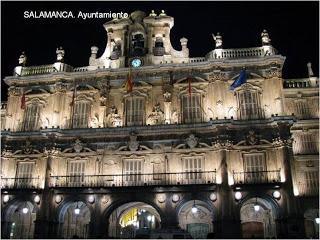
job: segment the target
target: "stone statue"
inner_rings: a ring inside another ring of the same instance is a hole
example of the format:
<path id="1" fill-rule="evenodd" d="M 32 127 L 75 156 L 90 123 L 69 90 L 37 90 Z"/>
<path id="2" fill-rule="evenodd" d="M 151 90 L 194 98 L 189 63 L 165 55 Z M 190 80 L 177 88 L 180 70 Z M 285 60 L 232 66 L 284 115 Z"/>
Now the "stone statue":
<path id="1" fill-rule="evenodd" d="M 107 117 L 107 124 L 108 126 L 117 127 L 122 125 L 122 120 L 119 114 L 118 115 L 118 111 L 116 107 L 114 106 L 112 106 L 110 110 L 110 112 Z"/>
<path id="2" fill-rule="evenodd" d="M 63 62 L 64 58 L 65 52 L 62 47 L 58 47 L 60 48 L 57 48 L 56 52 L 57 56 L 57 61 L 59 62 Z"/>
<path id="3" fill-rule="evenodd" d="M 261 34 L 262 45 L 264 46 L 266 45 L 270 45 L 271 43 L 271 38 L 270 40 L 269 35 L 267 31 L 265 30 L 263 30 L 263 32 Z"/>
<path id="4" fill-rule="evenodd" d="M 152 113 L 148 116 L 147 123 L 148 124 L 153 125 L 162 124 L 164 120 L 164 114 L 160 107 L 160 105 L 158 102 L 154 107 Z"/>
<path id="5" fill-rule="evenodd" d="M 308 71 L 308 75 L 309 77 L 313 77 L 314 75 L 312 69 L 312 65 L 309 61 L 307 64 Z"/>
<path id="6" fill-rule="evenodd" d="M 217 49 L 221 49 L 222 47 L 222 42 L 223 44 L 222 37 L 219 32 L 218 32 L 216 36 L 213 34 L 212 35 L 215 42 L 215 48 Z"/>
<path id="7" fill-rule="evenodd" d="M 150 12 L 149 16 L 154 17 L 156 17 L 157 16 L 155 12 L 153 11 L 155 10 L 151 10 L 151 14 Z"/>
<path id="8" fill-rule="evenodd" d="M 25 52 L 22 52 L 18 60 L 19 65 L 21 66 L 25 66 L 26 64 L 27 56 L 26 58 Z"/>
<path id="9" fill-rule="evenodd" d="M 165 16 L 167 16 L 164 10 L 161 10 L 161 13 L 159 15 L 160 17 Z"/>

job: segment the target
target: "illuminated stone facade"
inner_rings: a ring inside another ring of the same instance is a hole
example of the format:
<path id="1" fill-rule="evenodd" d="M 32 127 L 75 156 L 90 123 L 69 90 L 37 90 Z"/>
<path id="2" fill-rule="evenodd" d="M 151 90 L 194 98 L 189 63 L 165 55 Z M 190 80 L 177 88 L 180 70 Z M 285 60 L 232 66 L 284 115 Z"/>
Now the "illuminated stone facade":
<path id="1" fill-rule="evenodd" d="M 138 10 L 125 19 L 116 19 L 104 24 L 107 34 L 107 46 L 100 58 L 97 47 L 92 47 L 88 66 L 75 68 L 63 62 L 65 53 L 62 48 L 57 49 L 57 62 L 48 65 L 27 66 L 27 56 L 22 54 L 13 75 L 3 79 L 9 87 L 8 102 L 1 105 L 2 151 L 1 155 L 2 217 L 2 238 L 71 238 L 76 236 L 84 238 L 151 236 L 169 238 L 179 235 L 201 238 L 212 237 L 222 238 L 261 237 L 291 238 L 317 235 L 318 229 L 318 178 L 319 159 L 318 131 L 319 109 L 318 78 L 313 76 L 311 65 L 308 65 L 309 77 L 304 79 L 283 79 L 281 75 L 285 57 L 281 56 L 272 45 L 267 30 L 261 33 L 261 47 L 225 50 L 221 34 L 212 35 L 216 47 L 204 57 L 190 58 L 186 38 L 181 38 L 181 51 L 174 50 L 170 41 L 170 31 L 173 26 L 173 18 L 162 12 L 158 15 L 152 12 L 148 16 Z M 245 67 L 247 81 L 234 90 L 228 89 Z"/>

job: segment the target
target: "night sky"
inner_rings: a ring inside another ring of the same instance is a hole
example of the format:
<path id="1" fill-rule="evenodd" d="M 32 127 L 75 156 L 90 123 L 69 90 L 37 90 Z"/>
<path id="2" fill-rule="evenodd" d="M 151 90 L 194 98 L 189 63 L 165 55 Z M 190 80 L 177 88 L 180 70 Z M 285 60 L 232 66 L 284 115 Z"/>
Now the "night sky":
<path id="1" fill-rule="evenodd" d="M 318 76 L 319 56 L 319 2 L 313 2 L 7 2 L 1 2 L 1 25 L 1 38 L 2 42 L 1 53 L 1 79 L 12 74 L 14 67 L 18 64 L 17 60 L 21 52 L 25 51 L 28 57 L 27 65 L 40 65 L 54 63 L 56 58 L 56 48 L 62 45 L 66 52 L 65 62 L 75 67 L 82 66 L 87 66 L 90 54 L 90 47 L 94 45 L 99 47 L 98 58 L 103 52 L 107 43 L 106 32 L 102 25 L 112 19 L 24 19 L 23 12 L 40 10 L 47 11 L 67 11 L 71 10 L 75 13 L 80 10 L 84 12 L 131 12 L 138 9 L 144 11 L 148 14 L 153 8 L 158 14 L 163 8 L 168 15 L 174 17 L 175 23 L 171 33 L 171 39 L 173 47 L 180 51 L 180 37 L 187 37 L 191 57 L 199 57 L 203 56 L 214 48 L 214 42 L 210 34 L 220 32 L 223 37 L 224 48 L 240 48 L 261 46 L 260 34 L 263 29 L 267 29 L 272 40 L 272 45 L 283 55 L 287 57 L 284 68 L 284 78 L 294 78 L 307 77 L 307 69 L 306 65 L 308 61 L 312 62 L 314 74 Z M 7 100 L 7 88 L 3 81 L 1 81 L 1 100 Z"/>

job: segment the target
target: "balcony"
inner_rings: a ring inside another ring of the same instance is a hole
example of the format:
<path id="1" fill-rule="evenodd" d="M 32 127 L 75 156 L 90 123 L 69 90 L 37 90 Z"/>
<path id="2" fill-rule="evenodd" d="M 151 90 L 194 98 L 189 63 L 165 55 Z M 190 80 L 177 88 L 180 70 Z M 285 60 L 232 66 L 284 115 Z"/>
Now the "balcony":
<path id="1" fill-rule="evenodd" d="M 272 171 L 264 171 L 244 172 L 233 172 L 233 176 L 234 182 L 235 185 L 246 184 L 257 184 L 276 183 L 281 183 L 280 170 L 274 170 Z"/>
<path id="2" fill-rule="evenodd" d="M 37 189 L 40 187 L 39 184 L 39 177 L 35 177 L 31 178 L 1 178 L 1 188 L 4 189 Z"/>
<path id="3" fill-rule="evenodd" d="M 102 175 L 84 175 L 62 176 L 51 176 L 49 187 L 126 187 L 149 186 L 158 186 L 181 185 L 204 184 L 216 184 L 216 171 L 204 171 L 202 172 L 191 172 L 169 173 L 136 174 Z"/>
<path id="4" fill-rule="evenodd" d="M 308 197 L 319 196 L 319 185 L 315 183 L 315 184 L 312 185 L 307 183 L 303 183 L 299 182 L 297 186 L 298 186 L 299 197 L 300 196 Z"/>

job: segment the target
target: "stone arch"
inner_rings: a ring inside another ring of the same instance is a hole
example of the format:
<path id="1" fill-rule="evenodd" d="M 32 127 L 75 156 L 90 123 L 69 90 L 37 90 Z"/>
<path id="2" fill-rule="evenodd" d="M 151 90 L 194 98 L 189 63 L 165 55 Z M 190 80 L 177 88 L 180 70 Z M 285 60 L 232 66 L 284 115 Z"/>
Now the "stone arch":
<path id="1" fill-rule="evenodd" d="M 56 217 L 59 224 L 58 223 L 57 236 L 64 238 L 71 238 L 75 237 L 84 238 L 88 238 L 90 233 L 90 228 L 92 213 L 92 208 L 86 204 L 86 202 L 82 199 L 68 199 L 57 209 L 57 213 Z M 79 213 L 76 213 L 75 210 L 77 208 L 79 209 Z"/>
<path id="2" fill-rule="evenodd" d="M 276 238 L 276 224 L 275 220 L 279 217 L 280 213 L 277 204 L 268 197 L 263 197 L 257 196 L 258 197 L 248 196 L 244 199 L 243 199 L 239 205 L 240 213 L 239 211 L 242 230 L 242 237 L 245 238 Z M 257 210 L 255 210 L 255 205 L 259 206 Z"/>
<path id="3" fill-rule="evenodd" d="M 111 236 L 119 233 L 113 230 L 112 232 L 111 228 L 113 227 L 117 227 L 118 226 L 114 223 L 118 224 L 121 217 L 131 209 L 136 207 L 136 208 L 140 209 L 142 208 L 153 209 L 152 213 L 156 216 L 160 226 L 162 221 L 165 217 L 162 211 L 161 210 L 154 202 L 143 199 L 133 198 L 135 199 L 116 201 L 106 208 L 102 215 L 103 220 L 102 221 L 102 228 L 106 229 L 104 234 L 102 234 L 109 237 L 113 237 Z M 115 218 L 115 214 L 114 216 L 115 211 L 118 214 Z"/>
<path id="4" fill-rule="evenodd" d="M 214 228 L 213 223 L 215 216 L 215 210 L 213 205 L 205 201 L 201 200 L 186 200 L 177 206 L 177 218 L 179 223 L 179 227 L 189 232 L 190 235 L 194 238 L 207 238 L 207 235 L 214 232 Z M 197 211 L 192 211 L 194 207 Z"/>
<path id="5" fill-rule="evenodd" d="M 37 215 L 38 207 L 33 204 L 29 199 L 15 199 L 9 202 L 8 202 L 6 207 L 2 211 L 2 237 L 5 238 L 23 239 L 24 238 L 34 238 L 34 233 L 35 223 Z"/>
<path id="6" fill-rule="evenodd" d="M 308 238 L 317 238 L 319 235 L 319 225 L 320 224 L 316 223 L 316 218 L 319 218 L 319 209 L 307 209 L 304 213 L 304 219 L 305 233 L 305 237 Z"/>

